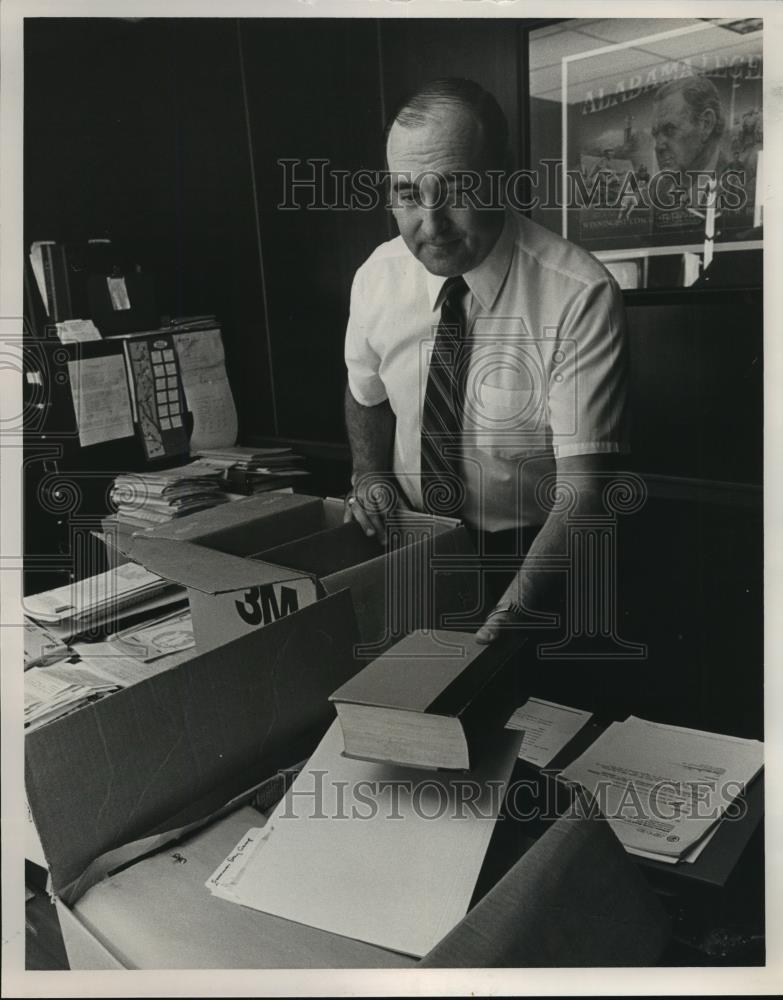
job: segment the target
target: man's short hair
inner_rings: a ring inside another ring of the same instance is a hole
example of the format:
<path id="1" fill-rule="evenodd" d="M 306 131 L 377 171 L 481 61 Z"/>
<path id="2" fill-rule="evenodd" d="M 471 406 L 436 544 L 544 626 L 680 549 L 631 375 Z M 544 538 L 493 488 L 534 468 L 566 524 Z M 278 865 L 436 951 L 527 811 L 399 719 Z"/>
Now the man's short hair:
<path id="1" fill-rule="evenodd" d="M 705 76 L 697 74 L 667 82 L 656 91 L 654 100 L 658 102 L 675 93 L 682 93 L 684 99 L 691 111 L 692 119 L 696 120 L 705 110 L 711 110 L 715 113 L 716 123 L 713 132 L 714 137 L 718 138 L 722 135 L 725 128 L 725 120 L 720 96 L 714 84 Z"/>
<path id="2" fill-rule="evenodd" d="M 437 117 L 444 105 L 457 105 L 471 113 L 480 126 L 485 148 L 490 164 L 497 168 L 505 167 L 508 153 L 508 127 L 506 118 L 495 97 L 474 81 L 466 78 L 452 77 L 433 80 L 400 102 L 387 122 L 384 132 L 384 141 L 386 145 L 392 126 L 396 123 L 405 128 L 418 127 Z"/>

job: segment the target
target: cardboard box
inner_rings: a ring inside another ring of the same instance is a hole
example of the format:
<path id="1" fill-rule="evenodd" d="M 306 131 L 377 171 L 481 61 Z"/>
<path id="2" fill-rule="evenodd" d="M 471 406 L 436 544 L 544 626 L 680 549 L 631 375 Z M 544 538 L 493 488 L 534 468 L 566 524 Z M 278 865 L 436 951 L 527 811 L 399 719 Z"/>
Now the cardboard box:
<path id="1" fill-rule="evenodd" d="M 28 801 L 50 873 L 53 892 L 67 903 L 79 895 L 100 865 L 101 858 L 141 838 L 155 837 L 210 817 L 229 800 L 310 754 L 335 715 L 327 696 L 358 669 L 352 653 L 358 634 L 349 595 L 341 592 L 215 650 L 183 654 L 177 665 L 25 735 L 25 770 Z"/>
<path id="2" fill-rule="evenodd" d="M 355 523 L 343 524 L 343 502 L 301 496 L 264 494 L 191 515 L 135 538 L 130 555 L 149 569 L 188 588 L 197 647 L 203 651 L 265 625 L 327 595 L 346 588 L 351 591 L 363 646 L 358 655 L 368 660 L 415 628 L 460 626 L 459 616 L 473 616 L 477 628 L 481 612 L 479 570 L 466 529 L 455 520 L 401 511 L 390 523 L 389 546 L 385 549 L 376 538 L 368 538 Z"/>
<path id="3" fill-rule="evenodd" d="M 248 827 L 265 821 L 248 803 L 257 788 L 270 790 L 264 810 L 283 792 L 272 775 L 310 753 L 334 716 L 327 695 L 355 671 L 356 624 L 348 593 L 338 593 L 215 650 L 195 654 L 170 669 L 29 734 L 25 742 L 28 798 L 45 854 L 70 965 L 74 969 L 172 968 L 405 967 L 415 964 L 411 958 L 218 900 L 205 888 L 206 879 Z M 539 839 L 540 848 L 501 866 L 505 874 L 421 964 L 522 964 L 568 964 L 575 954 L 587 964 L 644 964 L 655 960 L 666 939 L 666 923 L 657 904 L 605 822 L 565 817 Z M 520 918 L 530 906 L 535 916 L 525 921 L 531 941 L 519 937 Z M 530 945 L 543 935 L 548 949 Z"/>
<path id="4" fill-rule="evenodd" d="M 211 895 L 204 882 L 251 826 L 264 826 L 265 816 L 246 805 L 177 844 L 172 844 L 92 887 L 70 907 L 58 901 L 58 910 L 71 968 L 159 969 L 164 968 L 375 968 L 545 966 L 608 966 L 653 964 L 668 940 L 668 920 L 603 819 L 566 816 L 555 822 L 470 910 L 464 919 L 421 960 L 232 903 Z"/>

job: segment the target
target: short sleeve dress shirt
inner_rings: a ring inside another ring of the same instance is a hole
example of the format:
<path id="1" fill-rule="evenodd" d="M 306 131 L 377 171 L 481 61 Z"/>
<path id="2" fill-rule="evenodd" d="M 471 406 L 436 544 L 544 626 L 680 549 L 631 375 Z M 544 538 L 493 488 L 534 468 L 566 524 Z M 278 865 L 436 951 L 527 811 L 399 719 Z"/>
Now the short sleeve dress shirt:
<path id="1" fill-rule="evenodd" d="M 520 215 L 508 211 L 499 240 L 479 266 L 463 275 L 468 288 L 464 304 L 472 346 L 466 384 L 461 470 L 466 487 L 465 520 L 487 531 L 541 524 L 547 515 L 546 477 L 555 471 L 555 458 L 594 453 L 618 453 L 627 450 L 627 353 L 624 308 L 619 287 L 607 270 L 586 251 Z M 396 417 L 393 468 L 413 508 L 421 509 L 420 470 L 421 417 L 431 353 L 439 320 L 444 278 L 430 274 L 398 237 L 378 247 L 354 276 L 345 346 L 350 391 L 360 404 L 371 407 L 387 399 Z"/>

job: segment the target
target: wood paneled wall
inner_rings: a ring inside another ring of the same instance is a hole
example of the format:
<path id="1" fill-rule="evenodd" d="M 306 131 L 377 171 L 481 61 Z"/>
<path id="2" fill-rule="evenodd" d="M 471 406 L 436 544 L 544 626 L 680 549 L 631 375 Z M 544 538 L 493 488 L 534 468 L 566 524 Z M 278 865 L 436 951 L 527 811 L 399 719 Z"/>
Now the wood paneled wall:
<path id="1" fill-rule="evenodd" d="M 223 322 L 229 367 L 244 438 L 272 435 L 329 442 L 344 442 L 342 345 L 353 273 L 375 246 L 395 232 L 387 210 L 278 210 L 284 196 L 282 159 L 326 160 L 332 170 L 383 169 L 382 127 L 388 114 L 404 95 L 428 78 L 445 75 L 470 75 L 495 93 L 508 116 L 516 161 L 525 162 L 525 22 L 511 20 L 333 19 L 90 19 L 28 19 L 26 26 L 25 239 L 75 239 L 107 233 L 130 244 L 139 260 L 156 275 L 162 311 L 172 314 L 216 312 Z M 671 476 L 757 483 L 761 480 L 761 299 L 753 294 L 715 302 L 693 295 L 674 304 L 629 306 L 637 467 Z M 302 162 L 297 176 L 307 176 L 312 169 Z"/>

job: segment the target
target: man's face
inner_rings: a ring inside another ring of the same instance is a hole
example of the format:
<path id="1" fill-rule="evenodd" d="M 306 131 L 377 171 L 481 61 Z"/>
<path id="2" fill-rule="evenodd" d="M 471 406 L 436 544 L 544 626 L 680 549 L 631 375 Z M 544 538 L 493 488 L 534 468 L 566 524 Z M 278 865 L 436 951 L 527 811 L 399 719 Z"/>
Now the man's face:
<path id="1" fill-rule="evenodd" d="M 694 170 L 702 167 L 703 151 L 714 128 L 714 111 L 706 112 L 695 120 L 692 111 L 681 92 L 675 92 L 654 103 L 654 115 L 652 133 L 659 167 L 664 170 Z"/>
<path id="2" fill-rule="evenodd" d="M 469 113 L 460 108 L 444 106 L 442 110 L 420 126 L 405 128 L 396 123 L 390 131 L 387 147 L 387 161 L 390 173 L 392 208 L 402 238 L 413 255 L 433 274 L 443 276 L 461 275 L 479 265 L 495 244 L 503 225 L 503 213 L 496 209 L 476 207 L 490 200 L 486 185 L 468 196 L 471 183 L 465 175 L 482 176 L 489 165 L 486 161 L 480 126 Z"/>

